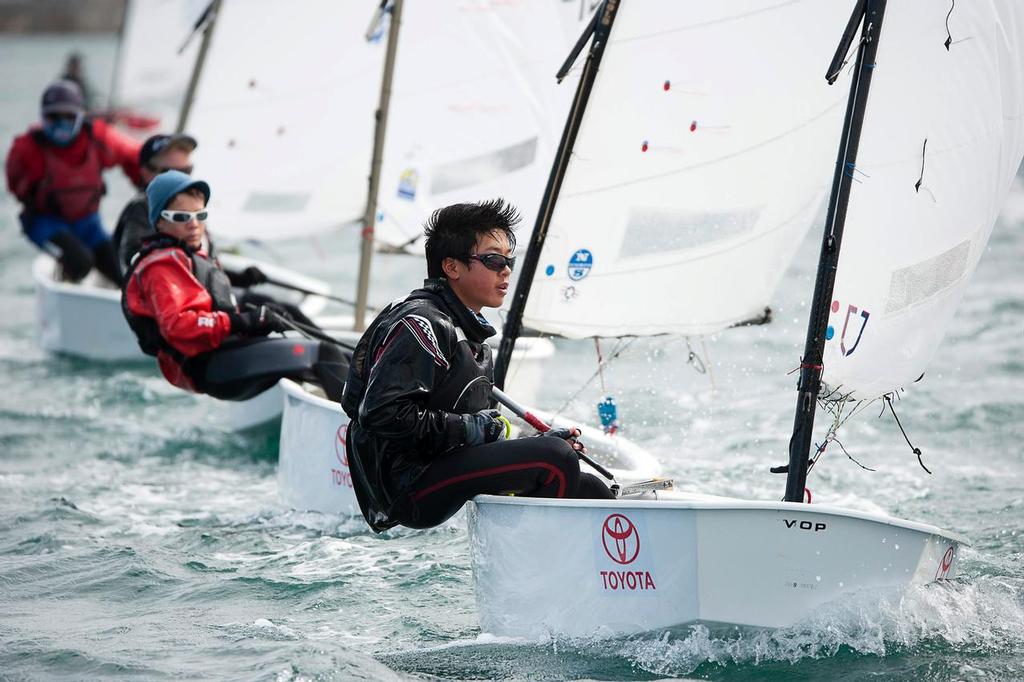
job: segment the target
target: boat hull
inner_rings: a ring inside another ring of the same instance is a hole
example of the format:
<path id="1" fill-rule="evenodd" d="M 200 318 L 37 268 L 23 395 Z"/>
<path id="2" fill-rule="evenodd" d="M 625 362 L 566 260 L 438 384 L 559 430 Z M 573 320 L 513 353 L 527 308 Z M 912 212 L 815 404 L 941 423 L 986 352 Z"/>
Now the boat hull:
<path id="1" fill-rule="evenodd" d="M 298 384 L 289 380 L 282 380 L 279 384 L 284 393 L 283 409 L 279 451 L 278 476 L 279 497 L 283 504 L 294 509 L 344 515 L 354 515 L 359 513 L 347 459 L 346 442 L 349 419 L 338 404 L 310 394 Z"/>
<path id="2" fill-rule="evenodd" d="M 827 603 L 859 591 L 899 587 L 955 577 L 962 538 L 930 526 L 827 506 L 777 502 L 749 502 L 706 496 L 648 493 L 644 499 L 608 501 L 546 500 L 479 496 L 468 507 L 472 562 L 481 626 L 485 632 L 503 636 L 585 635 L 614 636 L 698 622 L 773 628 L 793 625 Z"/>

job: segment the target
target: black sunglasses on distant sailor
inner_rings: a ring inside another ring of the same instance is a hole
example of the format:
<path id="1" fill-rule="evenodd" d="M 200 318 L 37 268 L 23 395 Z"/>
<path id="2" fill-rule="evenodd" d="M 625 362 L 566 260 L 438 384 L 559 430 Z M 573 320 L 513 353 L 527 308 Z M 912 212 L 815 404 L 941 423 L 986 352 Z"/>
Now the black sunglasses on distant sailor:
<path id="1" fill-rule="evenodd" d="M 506 267 L 513 271 L 515 265 L 516 257 L 512 257 L 491 253 L 489 254 L 469 254 L 463 257 L 464 260 L 477 260 L 488 269 L 497 272 L 501 272 Z"/>

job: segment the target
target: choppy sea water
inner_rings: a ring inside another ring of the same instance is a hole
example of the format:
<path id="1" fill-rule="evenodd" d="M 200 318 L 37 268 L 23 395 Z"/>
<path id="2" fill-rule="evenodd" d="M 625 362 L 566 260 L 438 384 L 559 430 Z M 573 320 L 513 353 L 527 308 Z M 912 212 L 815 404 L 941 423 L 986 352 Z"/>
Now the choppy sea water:
<path id="1" fill-rule="evenodd" d="M 602 679 L 955 680 L 1024 679 L 1024 467 L 1022 461 L 1024 362 L 1024 187 L 1014 192 L 943 345 L 926 376 L 897 405 L 901 420 L 934 475 L 923 472 L 890 417 L 868 413 L 845 429 L 844 445 L 871 473 L 829 450 L 810 478 L 816 499 L 932 523 L 969 536 L 959 579 L 893 594 L 860 596 L 831 606 L 791 629 L 721 635 L 695 626 L 614 639 L 508 640 L 481 633 L 477 620 L 463 514 L 438 529 L 372 535 L 359 520 L 287 510 L 276 500 L 276 433 L 273 429 L 237 434 L 226 428 L 223 413 L 167 386 L 149 364 L 119 366 L 47 355 L 33 341 L 34 295 L 28 268 L 35 251 L 20 235 L 11 198 L 0 197 L 0 492 L 0 679 Z M 795 398 L 792 370 L 801 350 L 816 253 L 811 234 L 775 299 L 775 322 L 690 342 L 711 371 L 695 372 L 682 339 L 637 340 L 604 373 L 605 391 L 615 394 L 626 434 L 658 452 L 669 473 L 685 488 L 740 497 L 778 499 L 785 483 L 766 469 L 784 461 Z M 83 51 L 96 86 L 104 90 L 115 50 L 111 37 L 5 37 L 0 43 L 0 138 L 7 141 L 36 115 L 39 92 L 72 46 Z M 327 279 L 340 293 L 353 291 L 356 234 L 342 233 L 254 249 L 255 254 Z M 560 406 L 594 373 L 594 346 L 558 341 L 559 353 L 548 369 L 542 404 Z M 406 258 L 384 256 L 374 263 L 374 299 L 381 302 L 417 285 L 419 276 Z M 590 419 L 602 391 L 596 379 L 565 406 L 564 413 Z M 110 224 L 130 191 L 123 181 L 113 179 L 104 212 Z"/>

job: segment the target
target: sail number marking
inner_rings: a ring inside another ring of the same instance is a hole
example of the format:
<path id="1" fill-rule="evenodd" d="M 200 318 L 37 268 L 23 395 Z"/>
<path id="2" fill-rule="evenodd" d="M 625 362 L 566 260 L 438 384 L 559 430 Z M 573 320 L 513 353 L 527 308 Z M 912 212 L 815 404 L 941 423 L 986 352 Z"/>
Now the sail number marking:
<path id="1" fill-rule="evenodd" d="M 795 519 L 782 519 L 788 529 L 796 529 L 817 532 L 825 531 L 827 527 L 827 524 L 823 522 L 813 522 L 804 520 L 799 521 Z"/>

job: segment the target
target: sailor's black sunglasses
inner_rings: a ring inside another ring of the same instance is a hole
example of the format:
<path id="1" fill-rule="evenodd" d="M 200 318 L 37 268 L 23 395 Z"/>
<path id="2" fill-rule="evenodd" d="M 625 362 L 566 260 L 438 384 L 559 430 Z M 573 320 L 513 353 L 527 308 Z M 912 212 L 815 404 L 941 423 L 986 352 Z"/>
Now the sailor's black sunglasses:
<path id="1" fill-rule="evenodd" d="M 502 272 L 506 266 L 512 271 L 515 265 L 516 257 L 511 257 L 498 254 L 488 253 L 490 254 L 469 254 L 463 257 L 464 260 L 477 260 L 485 267 L 495 272 Z"/>

